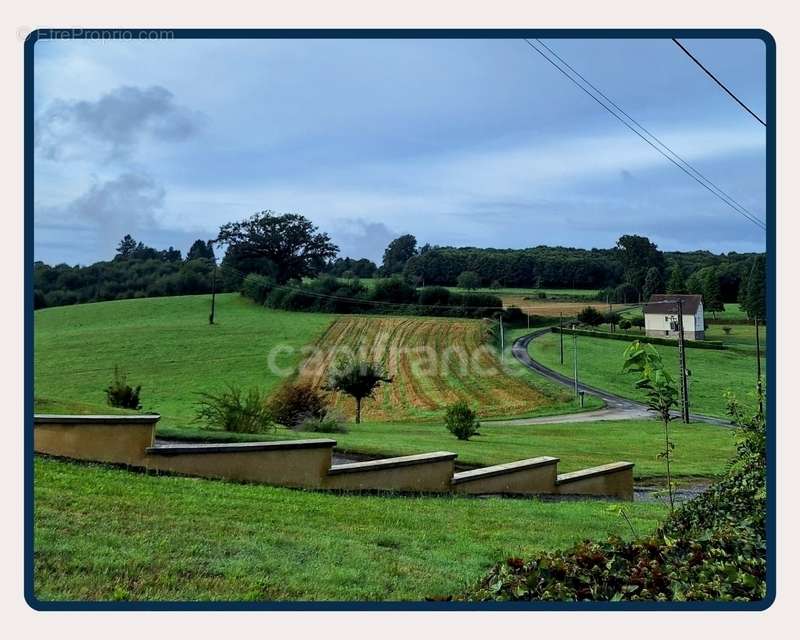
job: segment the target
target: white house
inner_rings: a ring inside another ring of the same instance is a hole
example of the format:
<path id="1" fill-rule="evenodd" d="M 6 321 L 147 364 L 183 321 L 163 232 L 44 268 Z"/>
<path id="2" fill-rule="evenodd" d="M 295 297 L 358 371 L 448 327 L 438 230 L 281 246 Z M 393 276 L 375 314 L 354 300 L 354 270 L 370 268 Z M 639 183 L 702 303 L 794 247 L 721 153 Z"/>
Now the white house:
<path id="1" fill-rule="evenodd" d="M 704 340 L 704 328 L 705 328 L 702 296 L 695 294 L 688 295 L 682 294 L 654 294 L 644 308 L 645 330 L 647 336 L 678 338 L 678 300 L 682 300 L 684 334 L 685 338 L 691 340 Z"/>

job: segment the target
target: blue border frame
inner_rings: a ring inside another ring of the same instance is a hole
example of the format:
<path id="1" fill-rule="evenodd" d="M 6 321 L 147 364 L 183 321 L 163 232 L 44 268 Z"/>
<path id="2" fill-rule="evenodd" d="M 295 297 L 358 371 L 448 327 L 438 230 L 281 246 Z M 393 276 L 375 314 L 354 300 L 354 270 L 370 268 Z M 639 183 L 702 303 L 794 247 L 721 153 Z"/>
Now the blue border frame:
<path id="1" fill-rule="evenodd" d="M 226 611 L 333 610 L 514 611 L 763 611 L 775 601 L 776 567 L 776 505 L 775 494 L 776 466 L 776 386 L 775 344 L 776 338 L 776 235 L 776 42 L 769 32 L 758 29 L 154 29 L 118 28 L 83 29 L 82 35 L 67 29 L 40 29 L 29 34 L 24 44 L 24 302 L 25 415 L 24 432 L 24 515 L 25 537 L 24 562 L 24 597 L 29 606 L 38 611 Z M 312 602 L 298 601 L 276 602 L 180 602 L 168 601 L 122 602 L 42 601 L 34 595 L 33 516 L 33 248 L 33 123 L 34 49 L 36 42 L 57 31 L 60 39 L 86 39 L 86 32 L 135 33 L 142 35 L 156 31 L 169 31 L 175 39 L 299 39 L 304 38 L 489 39 L 536 38 L 559 39 L 634 39 L 698 38 L 709 39 L 759 39 L 766 47 L 767 188 L 766 207 L 767 294 L 769 329 L 767 333 L 768 502 L 767 525 L 767 596 L 761 601 L 745 603 L 705 602 L 676 602 L 664 603 L 642 602 L 501 602 L 479 603 L 429 602 Z"/>

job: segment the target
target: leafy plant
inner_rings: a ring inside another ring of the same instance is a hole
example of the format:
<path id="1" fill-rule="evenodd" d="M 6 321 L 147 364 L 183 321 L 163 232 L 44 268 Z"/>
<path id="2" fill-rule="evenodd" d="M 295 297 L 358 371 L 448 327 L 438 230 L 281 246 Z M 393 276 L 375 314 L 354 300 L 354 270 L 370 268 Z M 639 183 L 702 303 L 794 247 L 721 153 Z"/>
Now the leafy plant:
<path id="1" fill-rule="evenodd" d="M 474 435 L 477 435 L 480 424 L 477 418 L 476 412 L 472 410 L 465 401 L 459 401 L 447 407 L 445 415 L 445 424 L 448 430 L 460 440 L 467 440 Z"/>
<path id="2" fill-rule="evenodd" d="M 619 327 L 623 330 L 627 332 L 631 327 L 632 326 L 631 322 L 627 319 L 621 319 L 619 323 Z"/>
<path id="3" fill-rule="evenodd" d="M 278 423 L 288 427 L 292 427 L 301 423 L 307 419 L 320 419 L 326 414 L 326 400 L 324 394 L 309 383 L 294 383 L 284 385 L 271 397 L 267 404 L 273 420 Z"/>
<path id="4" fill-rule="evenodd" d="M 733 327 L 725 326 L 721 328 L 726 335 L 730 335 L 732 328 Z"/>
<path id="5" fill-rule="evenodd" d="M 629 542 L 614 536 L 605 541 L 583 541 L 566 550 L 541 553 L 528 560 L 512 557 L 494 567 L 478 584 L 461 596 L 464 600 L 649 601 L 758 601 L 766 597 L 766 427 L 762 411 L 749 411 L 729 396 L 729 413 L 735 425 L 738 455 L 726 477 L 670 515 L 662 526 L 651 536 L 637 537 L 633 524 L 628 523 L 635 538 Z"/>
<path id="6" fill-rule="evenodd" d="M 670 439 L 669 432 L 669 423 L 672 417 L 671 411 L 677 405 L 679 391 L 675 382 L 664 366 L 660 353 L 651 344 L 644 344 L 637 340 L 630 344 L 624 352 L 623 372 L 628 373 L 632 372 L 639 374 L 639 378 L 635 384 L 636 388 L 645 390 L 648 407 L 659 415 L 664 427 L 665 449 L 659 454 L 659 458 L 665 460 L 670 509 L 674 510 L 673 488 L 670 467 L 674 445 Z"/>
<path id="7" fill-rule="evenodd" d="M 294 430 L 304 432 L 331 433 L 347 433 L 348 430 L 342 415 L 334 411 L 328 410 L 318 417 L 308 417 L 296 425 L 291 428 Z"/>
<path id="8" fill-rule="evenodd" d="M 356 424 L 360 424 L 361 408 L 362 400 L 372 396 L 381 383 L 392 383 L 392 378 L 388 376 L 380 363 L 365 362 L 354 360 L 340 360 L 329 374 L 328 381 L 324 388 L 331 391 L 339 391 L 354 398 L 356 402 L 356 415 L 355 420 Z"/>
<path id="9" fill-rule="evenodd" d="M 205 392 L 199 394 L 200 399 L 197 405 L 196 417 L 208 428 L 240 433 L 257 433 L 266 431 L 270 428 L 275 429 L 275 424 L 267 404 L 266 396 L 262 394 L 258 388 L 251 388 L 245 394 L 238 387 L 230 386 L 224 391 L 217 394 Z"/>
<path id="10" fill-rule="evenodd" d="M 141 409 L 140 397 L 141 385 L 133 387 L 127 383 L 127 374 L 122 371 L 115 364 L 114 371 L 114 377 L 112 383 L 105 389 L 108 405 L 116 407 L 136 410 Z"/>

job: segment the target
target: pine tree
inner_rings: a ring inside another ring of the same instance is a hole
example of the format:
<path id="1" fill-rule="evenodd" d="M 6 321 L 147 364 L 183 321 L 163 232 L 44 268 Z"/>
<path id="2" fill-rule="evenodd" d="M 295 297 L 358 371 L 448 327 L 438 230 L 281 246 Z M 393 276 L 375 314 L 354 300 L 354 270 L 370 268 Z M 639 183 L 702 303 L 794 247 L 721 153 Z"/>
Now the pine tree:
<path id="1" fill-rule="evenodd" d="M 716 269 L 711 268 L 707 270 L 704 278 L 702 291 L 704 308 L 712 313 L 716 320 L 716 311 L 724 311 L 724 306 L 722 301 L 719 276 Z"/>

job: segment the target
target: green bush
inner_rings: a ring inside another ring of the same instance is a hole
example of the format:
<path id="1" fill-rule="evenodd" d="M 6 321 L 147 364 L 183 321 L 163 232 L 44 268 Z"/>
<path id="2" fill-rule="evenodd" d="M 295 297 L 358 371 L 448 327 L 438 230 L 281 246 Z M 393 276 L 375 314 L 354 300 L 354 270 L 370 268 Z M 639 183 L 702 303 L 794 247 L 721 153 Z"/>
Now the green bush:
<path id="1" fill-rule="evenodd" d="M 292 427 L 293 430 L 304 432 L 327 433 L 347 433 L 348 431 L 344 417 L 340 414 L 334 411 L 328 410 L 318 417 L 307 417 L 298 424 Z"/>
<path id="2" fill-rule="evenodd" d="M 447 407 L 445 415 L 445 424 L 448 430 L 460 440 L 467 440 L 478 433 L 480 425 L 476 414 L 465 401 L 459 401 Z"/>
<path id="3" fill-rule="evenodd" d="M 264 304 L 269 294 L 272 290 L 275 284 L 274 280 L 266 276 L 254 273 L 250 273 L 243 279 L 241 287 L 241 294 L 253 300 L 259 304 Z"/>
<path id="4" fill-rule="evenodd" d="M 587 306 L 578 313 L 577 319 L 580 323 L 592 326 L 598 326 L 603 323 L 605 319 L 603 314 L 594 307 L 590 306 Z"/>
<path id="5" fill-rule="evenodd" d="M 584 541 L 567 550 L 542 553 L 529 560 L 511 558 L 496 566 L 472 589 L 462 597 L 467 600 L 500 600 L 615 601 L 626 600 L 659 601 L 757 601 L 766 598 L 766 428 L 761 413 L 749 414 L 732 400 L 728 411 L 737 427 L 737 457 L 727 476 L 704 493 L 676 510 L 653 535 L 627 542 L 613 537 L 604 542 Z"/>
<path id="6" fill-rule="evenodd" d="M 137 410 L 141 408 L 140 397 L 141 385 L 133 387 L 127 383 L 127 375 L 116 366 L 114 368 L 114 377 L 112 383 L 105 389 L 108 405 L 115 407 Z"/>
<path id="7" fill-rule="evenodd" d="M 308 419 L 320 419 L 326 414 L 326 400 L 324 394 L 312 385 L 308 383 L 283 384 L 267 403 L 267 407 L 274 422 L 292 428 Z"/>
<path id="8" fill-rule="evenodd" d="M 240 433 L 259 433 L 275 427 L 265 396 L 256 388 L 249 389 L 245 394 L 239 388 L 231 386 L 226 390 L 218 394 L 208 393 L 199 393 L 200 399 L 197 405 L 196 417 L 208 428 Z"/>

